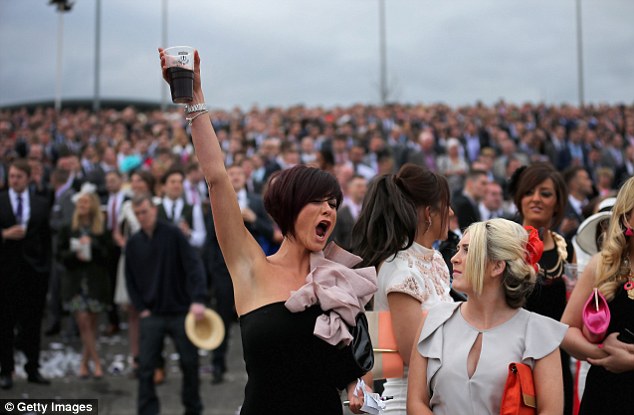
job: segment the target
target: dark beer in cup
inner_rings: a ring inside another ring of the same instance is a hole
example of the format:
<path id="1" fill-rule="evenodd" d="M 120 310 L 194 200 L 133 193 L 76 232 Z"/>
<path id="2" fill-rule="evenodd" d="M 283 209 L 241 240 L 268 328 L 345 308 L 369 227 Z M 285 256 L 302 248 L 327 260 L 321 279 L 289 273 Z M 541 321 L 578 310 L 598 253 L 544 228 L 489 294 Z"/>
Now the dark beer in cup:
<path id="1" fill-rule="evenodd" d="M 175 103 L 185 104 L 191 102 L 193 99 L 193 86 L 194 72 L 191 70 L 176 66 L 167 68 L 168 77 L 172 101 Z"/>
<path id="2" fill-rule="evenodd" d="M 174 103 L 183 104 L 189 103 L 193 100 L 194 58 L 195 51 L 192 47 L 186 46 L 174 46 L 164 50 L 166 58 L 167 74 L 167 79 L 170 86 L 171 97 Z"/>

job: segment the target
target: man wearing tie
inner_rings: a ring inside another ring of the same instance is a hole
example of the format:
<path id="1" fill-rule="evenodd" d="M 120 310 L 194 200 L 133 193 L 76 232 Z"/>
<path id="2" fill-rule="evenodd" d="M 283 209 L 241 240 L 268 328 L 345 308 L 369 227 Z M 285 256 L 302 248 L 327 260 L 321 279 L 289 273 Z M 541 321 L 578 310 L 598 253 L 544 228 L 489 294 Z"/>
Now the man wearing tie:
<path id="1" fill-rule="evenodd" d="M 198 163 L 192 162 L 186 167 L 186 178 L 183 183 L 184 194 L 186 203 L 193 205 L 191 206 L 202 204 L 205 199 L 207 199 L 207 186 L 201 169 Z"/>
<path id="2" fill-rule="evenodd" d="M 165 173 L 162 180 L 164 196 L 161 200 L 158 213 L 159 219 L 171 222 L 178 226 L 193 247 L 201 249 L 205 241 L 206 235 L 206 230 L 201 207 L 199 201 L 196 205 L 187 204 L 184 198 L 183 185 L 185 177 L 184 171 L 174 168 Z"/>
<path id="3" fill-rule="evenodd" d="M 459 227 L 462 232 L 465 229 L 471 224 L 489 218 L 481 218 L 478 204 L 484 196 L 489 182 L 486 171 L 481 170 L 471 170 L 466 177 L 465 186 L 462 192 L 457 192 L 452 195 L 452 207 L 458 220 Z"/>
<path id="4" fill-rule="evenodd" d="M 49 204 L 47 200 L 30 194 L 27 189 L 31 171 L 27 160 L 18 159 L 9 166 L 9 190 L 0 193 L 0 268 L 2 272 L 0 283 L 0 388 L 9 390 L 13 385 L 12 375 L 14 368 L 14 328 L 19 325 L 23 342 L 21 347 L 27 358 L 25 369 L 30 383 L 50 384 L 39 372 L 40 331 L 48 284 L 51 254 L 51 239 L 49 219 Z"/>
<path id="5" fill-rule="evenodd" d="M 105 180 L 105 186 L 108 193 L 106 200 L 107 215 L 106 213 L 108 232 L 113 233 L 119 225 L 119 218 L 123 202 L 129 199 L 128 195 L 122 190 L 123 180 L 121 173 L 117 170 L 112 170 L 106 173 Z M 111 294 L 110 297 L 110 309 L 108 313 L 108 317 L 109 325 L 106 334 L 111 335 L 119 332 L 119 318 L 117 306 L 114 302 L 114 295 L 116 287 L 117 275 L 119 259 L 121 255 L 121 248 L 115 242 L 109 245 L 108 271 L 110 279 Z"/>

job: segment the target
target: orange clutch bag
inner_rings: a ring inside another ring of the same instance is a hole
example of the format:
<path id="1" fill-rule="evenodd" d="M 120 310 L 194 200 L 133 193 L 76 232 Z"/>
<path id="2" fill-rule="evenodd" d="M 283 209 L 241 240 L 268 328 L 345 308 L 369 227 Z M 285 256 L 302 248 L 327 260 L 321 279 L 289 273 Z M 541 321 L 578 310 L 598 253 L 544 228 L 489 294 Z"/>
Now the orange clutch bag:
<path id="1" fill-rule="evenodd" d="M 399 353 L 392 325 L 391 315 L 389 311 L 372 311 L 366 313 L 369 331 L 374 353 L 374 365 L 372 370 L 373 378 L 377 379 L 396 378 L 403 377 L 404 371 L 404 363 Z"/>
<path id="2" fill-rule="evenodd" d="M 532 370 L 527 364 L 515 363 L 510 363 L 508 375 L 505 385 L 501 405 L 500 415 L 536 415 L 536 396 L 533 377 Z"/>

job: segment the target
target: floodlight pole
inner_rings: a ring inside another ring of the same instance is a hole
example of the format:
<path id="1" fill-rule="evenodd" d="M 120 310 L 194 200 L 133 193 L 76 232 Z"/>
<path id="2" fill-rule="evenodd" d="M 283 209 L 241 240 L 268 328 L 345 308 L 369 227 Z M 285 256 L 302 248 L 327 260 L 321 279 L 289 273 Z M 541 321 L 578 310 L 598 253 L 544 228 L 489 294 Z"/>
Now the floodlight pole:
<path id="1" fill-rule="evenodd" d="M 168 0 L 162 0 L 162 47 L 165 48 L 167 47 L 168 29 Z M 161 82 L 161 107 L 162 111 L 165 111 L 167 107 L 167 85 L 163 82 Z"/>
<path id="2" fill-rule="evenodd" d="M 577 46 L 577 58 L 578 80 L 578 94 L 579 106 L 581 109 L 584 105 L 584 82 L 583 59 L 582 27 L 582 21 L 581 0 L 576 0 L 576 24 Z"/>
<path id="3" fill-rule="evenodd" d="M 379 0 L 379 12 L 380 58 L 380 96 L 381 102 L 384 106 L 388 101 L 387 81 L 386 46 L 386 33 L 385 10 L 385 0 Z"/>
<path id="4" fill-rule="evenodd" d="M 93 111 L 95 112 L 99 111 L 100 107 L 100 43 L 100 38 L 101 4 L 101 0 L 96 0 L 96 11 L 95 34 L 95 57 L 94 80 L 94 88 Z"/>
<path id="5" fill-rule="evenodd" d="M 50 0 L 49 5 L 54 5 L 59 14 L 58 21 L 57 46 L 56 79 L 55 96 L 55 101 L 54 105 L 57 113 L 61 111 L 62 78 L 62 70 L 63 48 L 63 28 L 64 24 L 63 13 L 70 11 L 74 3 L 67 0 Z"/>
<path id="6" fill-rule="evenodd" d="M 63 46 L 63 25 L 64 21 L 63 16 L 63 12 L 60 10 L 58 10 L 58 22 L 57 45 L 57 52 L 56 75 L 56 83 L 55 102 L 54 106 L 57 113 L 61 112 L 61 102 L 62 80 L 62 68 Z"/>

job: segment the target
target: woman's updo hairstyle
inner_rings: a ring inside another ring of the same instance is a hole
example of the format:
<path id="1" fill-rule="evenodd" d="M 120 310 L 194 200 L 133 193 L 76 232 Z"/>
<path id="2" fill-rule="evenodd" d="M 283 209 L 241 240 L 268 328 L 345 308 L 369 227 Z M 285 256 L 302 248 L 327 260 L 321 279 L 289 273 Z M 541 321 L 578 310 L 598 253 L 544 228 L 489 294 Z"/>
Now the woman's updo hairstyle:
<path id="1" fill-rule="evenodd" d="M 448 215 L 450 196 L 448 184 L 444 176 L 435 173 L 422 166 L 406 162 L 396 174 L 387 174 L 376 177 L 370 182 L 361 211 L 352 231 L 352 240 L 353 252 L 364 260 L 358 266 L 372 266 L 379 267 L 382 262 L 395 255 L 400 251 L 408 249 L 415 242 L 418 223 L 420 219 L 418 211 L 426 207 L 439 212 L 441 217 L 441 229 L 445 229 L 445 221 Z"/>
<path id="2" fill-rule="evenodd" d="M 513 308 L 519 308 L 524 305 L 528 296 L 533 290 L 537 275 L 533 266 L 527 262 L 527 245 L 529 238 L 527 230 L 517 223 L 505 219 L 497 218 L 481 222 L 477 222 L 468 227 L 465 233 L 470 235 L 468 255 L 465 266 L 465 277 L 469 280 L 477 296 L 482 293 L 487 266 L 490 261 L 504 261 L 506 264 L 501 283 L 503 287 L 507 304 Z"/>

